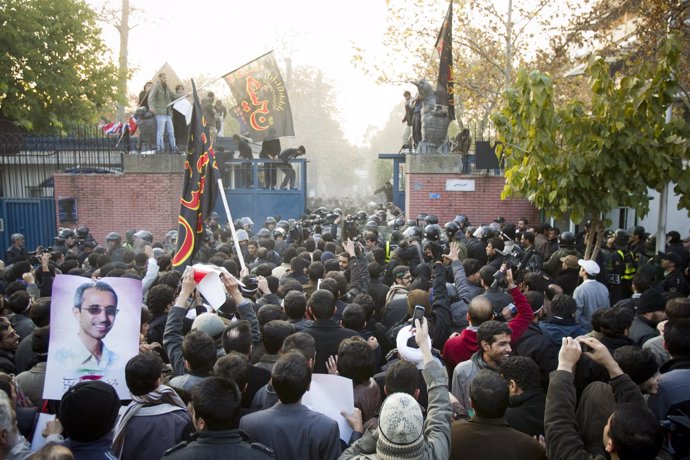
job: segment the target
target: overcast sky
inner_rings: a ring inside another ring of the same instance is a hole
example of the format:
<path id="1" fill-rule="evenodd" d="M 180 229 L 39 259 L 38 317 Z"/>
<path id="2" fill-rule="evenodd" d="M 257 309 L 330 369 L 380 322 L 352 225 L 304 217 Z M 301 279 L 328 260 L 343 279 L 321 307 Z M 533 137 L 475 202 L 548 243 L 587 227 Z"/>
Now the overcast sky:
<path id="1" fill-rule="evenodd" d="M 131 18 L 132 29 L 129 42 L 129 64 L 134 73 L 128 87 L 130 93 L 137 93 L 167 60 L 182 80 L 200 74 L 220 76 L 273 49 L 280 66 L 290 57 L 294 66 L 307 65 L 319 67 L 335 86 L 344 130 L 353 143 L 360 144 L 367 125 L 382 126 L 393 107 L 402 100 L 401 94 L 408 84 L 378 85 L 351 65 L 353 43 L 375 54 L 384 52 L 381 42 L 386 23 L 386 2 L 382 0 L 350 0 L 344 3 L 319 0 L 293 0 L 289 1 L 257 0 L 251 2 L 207 0 L 130 0 L 130 5 L 142 9 Z M 104 24 L 104 39 L 117 59 L 119 37 L 113 26 Z M 97 8 L 105 4 L 112 8 L 120 8 L 121 0 L 87 0 Z M 441 11 L 439 25 L 443 15 Z"/>

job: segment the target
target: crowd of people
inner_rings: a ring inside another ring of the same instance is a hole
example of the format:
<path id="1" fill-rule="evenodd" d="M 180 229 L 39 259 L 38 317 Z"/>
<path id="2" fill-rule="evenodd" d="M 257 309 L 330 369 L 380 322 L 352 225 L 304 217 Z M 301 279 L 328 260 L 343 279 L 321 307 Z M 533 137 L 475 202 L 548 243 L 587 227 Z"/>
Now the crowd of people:
<path id="1" fill-rule="evenodd" d="M 4 314 L 0 319 L 0 438 L 0 458 L 152 459 L 157 458 L 408 459 L 550 458 L 686 459 L 690 448 L 690 312 L 688 269 L 690 240 L 671 230 L 664 253 L 656 253 L 644 227 L 608 231 L 595 259 L 583 259 L 589 227 L 577 234 L 522 219 L 513 224 L 500 217 L 485 225 L 473 226 L 464 214 L 441 226 L 434 215 L 408 219 L 393 205 L 365 211 L 318 208 L 294 221 L 268 216 L 260 227 L 247 217 L 235 221 L 235 233 L 211 214 L 194 261 L 219 267 L 226 300 L 219 309 L 212 308 L 196 288 L 192 269 L 173 271 L 171 261 L 178 242 L 176 231 L 157 238 L 145 230 L 109 233 L 100 245 L 85 226 L 61 230 L 53 246 L 28 253 L 21 234 L 13 234 L 1 282 Z M 121 401 L 110 384 L 87 380 L 68 389 L 61 401 L 43 400 L 50 320 L 52 282 L 59 273 L 91 278 L 131 277 L 142 281 L 140 353 L 127 362 L 125 374 L 132 401 Z M 336 374 L 352 380 L 355 410 L 341 413 L 353 431 L 349 439 L 341 439 L 337 421 L 301 403 L 314 374 Z M 33 455 L 27 446 L 39 411 L 58 415 L 43 431 L 47 444 Z"/>

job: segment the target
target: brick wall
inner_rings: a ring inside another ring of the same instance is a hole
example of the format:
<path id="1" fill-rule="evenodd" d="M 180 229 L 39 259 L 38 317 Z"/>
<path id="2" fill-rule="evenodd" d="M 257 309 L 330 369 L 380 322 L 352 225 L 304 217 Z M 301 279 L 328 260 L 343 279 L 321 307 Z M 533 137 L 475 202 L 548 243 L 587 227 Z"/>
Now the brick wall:
<path id="1" fill-rule="evenodd" d="M 409 173 L 406 177 L 406 192 L 407 214 L 411 218 L 416 218 L 419 213 L 433 214 L 437 216 L 441 225 L 451 220 L 458 214 L 465 214 L 473 225 L 488 224 L 499 216 L 505 217 L 506 221 L 516 223 L 520 218 L 525 217 L 531 222 L 537 222 L 539 218 L 539 211 L 525 199 L 507 199 L 502 201 L 500 197 L 505 181 L 504 177 L 492 176 L 464 176 L 460 174 L 445 173 Z M 445 191 L 446 179 L 467 179 L 475 181 L 475 190 L 471 192 L 459 191 Z"/>
<path id="2" fill-rule="evenodd" d="M 57 210 L 57 199 L 75 197 L 78 221 L 74 224 L 61 224 L 57 215 L 58 227 L 87 225 L 98 243 L 104 244 L 106 235 L 112 231 L 118 231 L 124 237 L 127 229 L 142 229 L 152 231 L 155 241 L 163 241 L 166 233 L 172 229 L 177 230 L 177 222 L 180 208 L 179 199 L 182 193 L 183 177 L 182 173 L 165 172 L 167 173 L 127 173 L 119 175 L 109 174 L 54 174 L 54 192 Z"/>

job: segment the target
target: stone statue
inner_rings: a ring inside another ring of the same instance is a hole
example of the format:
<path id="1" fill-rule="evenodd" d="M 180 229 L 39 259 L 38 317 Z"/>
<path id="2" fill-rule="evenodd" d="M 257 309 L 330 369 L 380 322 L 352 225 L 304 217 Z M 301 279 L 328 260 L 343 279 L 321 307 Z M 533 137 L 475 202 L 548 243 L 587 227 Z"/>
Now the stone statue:
<path id="1" fill-rule="evenodd" d="M 447 137 L 447 132 L 450 121 L 447 111 L 447 107 L 436 104 L 436 95 L 430 83 L 424 79 L 409 82 L 417 87 L 421 99 L 423 103 L 421 112 L 422 124 L 422 139 L 417 148 L 417 153 L 448 153 L 449 149 L 449 145 Z"/>

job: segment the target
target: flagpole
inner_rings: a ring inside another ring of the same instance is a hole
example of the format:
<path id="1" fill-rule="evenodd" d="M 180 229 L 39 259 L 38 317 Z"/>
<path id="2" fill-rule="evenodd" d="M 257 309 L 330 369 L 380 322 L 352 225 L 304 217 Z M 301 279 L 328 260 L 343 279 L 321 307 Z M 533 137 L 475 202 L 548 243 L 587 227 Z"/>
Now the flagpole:
<path id="1" fill-rule="evenodd" d="M 221 76 L 220 78 L 224 78 L 226 76 L 235 72 L 243 67 L 244 67 L 266 56 L 274 51 L 275 50 L 271 50 L 252 60 L 233 70 Z"/>
<path id="2" fill-rule="evenodd" d="M 230 227 L 235 249 L 241 266 L 241 271 L 246 268 L 245 263 L 241 249 L 236 235 L 236 231 L 224 190 L 222 179 L 219 177 L 217 181 L 223 204 Z"/>

